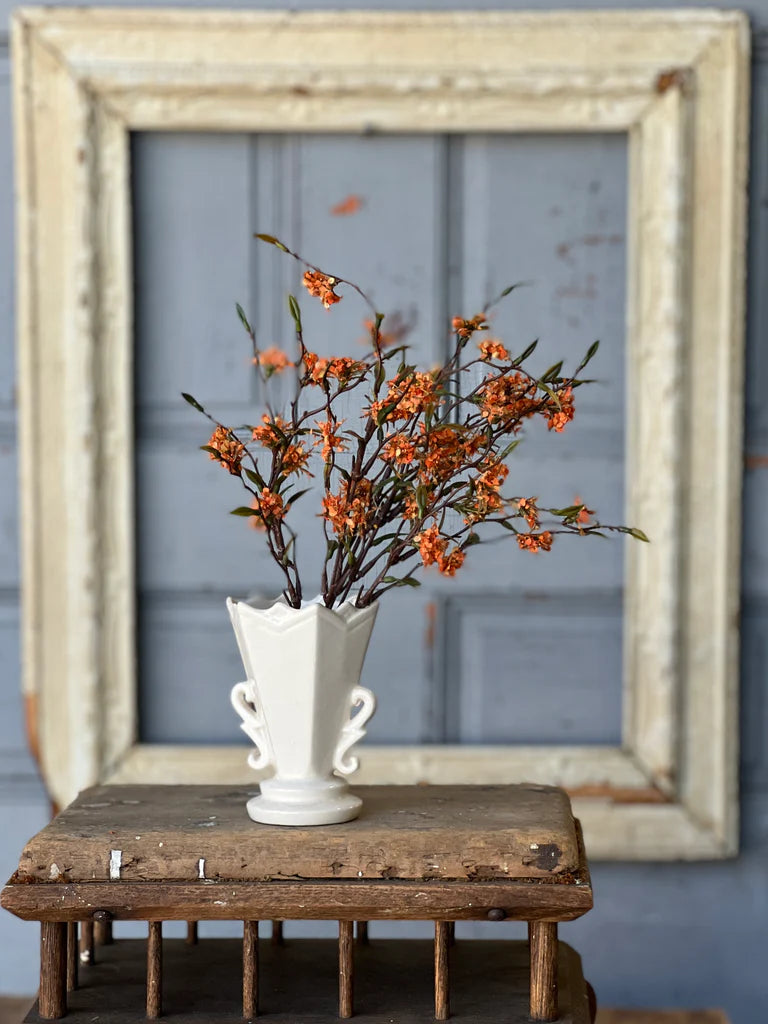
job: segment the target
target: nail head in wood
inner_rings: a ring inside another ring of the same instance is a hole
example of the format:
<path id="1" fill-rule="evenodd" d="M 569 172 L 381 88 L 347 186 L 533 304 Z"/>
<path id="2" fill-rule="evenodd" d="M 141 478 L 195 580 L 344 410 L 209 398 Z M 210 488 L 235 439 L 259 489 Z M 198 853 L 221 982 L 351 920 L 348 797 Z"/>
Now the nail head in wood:
<path id="1" fill-rule="evenodd" d="M 159 1018 L 162 1013 L 162 921 L 149 921 L 149 926 L 147 950 L 146 1017 L 151 1020 Z"/>
<path id="2" fill-rule="evenodd" d="M 67 925 L 67 992 L 75 991 L 78 987 L 78 963 L 79 959 L 78 938 L 78 927 L 77 922 L 69 922 Z"/>
<path id="3" fill-rule="evenodd" d="M 449 922 L 438 920 L 435 924 L 434 966 L 435 1014 L 435 1019 L 440 1021 L 447 1020 L 450 1016 L 449 981 Z"/>
<path id="4" fill-rule="evenodd" d="M 506 919 L 507 915 L 505 910 L 501 908 L 493 908 L 488 911 L 487 916 L 490 921 L 498 922 Z"/>
<path id="5" fill-rule="evenodd" d="M 532 1020 L 550 1022 L 558 1019 L 557 969 L 558 946 L 557 924 L 553 922 L 535 921 L 529 923 L 530 963 L 530 1015 Z"/>
<path id="6" fill-rule="evenodd" d="M 67 927 L 65 922 L 41 922 L 41 933 L 39 1016 L 47 1020 L 62 1018 L 66 1013 L 67 1008 L 66 991 L 67 969 Z"/>
<path id="7" fill-rule="evenodd" d="M 259 921 L 244 921 L 243 948 L 243 1018 L 248 1019 L 258 1016 L 259 959 Z"/>
<path id="8" fill-rule="evenodd" d="M 352 1018 L 353 1012 L 353 921 L 339 921 L 339 1017 L 344 1019 Z"/>

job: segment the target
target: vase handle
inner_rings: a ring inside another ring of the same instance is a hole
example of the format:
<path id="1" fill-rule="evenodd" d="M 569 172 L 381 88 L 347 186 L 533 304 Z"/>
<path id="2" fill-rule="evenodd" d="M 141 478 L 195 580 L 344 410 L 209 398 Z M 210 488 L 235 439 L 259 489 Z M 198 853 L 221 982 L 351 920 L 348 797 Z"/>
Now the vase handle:
<path id="1" fill-rule="evenodd" d="M 355 686 L 351 694 L 351 711 L 359 704 L 361 708 L 346 721 L 342 729 L 341 735 L 335 751 L 333 764 L 335 771 L 343 775 L 347 775 L 356 771 L 359 766 L 359 759 L 355 756 L 349 756 L 349 750 L 367 734 L 365 727 L 377 708 L 376 698 L 372 691 L 362 686 Z"/>
<path id="2" fill-rule="evenodd" d="M 255 686 L 251 680 L 247 682 L 239 682 L 232 688 L 230 699 L 233 707 L 242 720 L 240 727 L 252 741 L 257 749 L 249 754 L 248 763 L 251 768 L 258 770 L 269 767 L 273 762 L 272 751 L 264 715 L 256 699 Z"/>

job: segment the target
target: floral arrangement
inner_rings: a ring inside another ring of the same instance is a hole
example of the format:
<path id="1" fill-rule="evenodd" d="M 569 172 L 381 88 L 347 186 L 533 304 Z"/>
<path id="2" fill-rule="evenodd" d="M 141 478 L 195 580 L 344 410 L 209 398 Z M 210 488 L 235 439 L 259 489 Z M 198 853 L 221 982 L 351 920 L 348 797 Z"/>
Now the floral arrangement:
<path id="1" fill-rule="evenodd" d="M 358 607 L 368 606 L 393 587 L 419 586 L 417 571 L 430 565 L 451 578 L 463 567 L 469 547 L 482 542 L 491 529 L 509 531 L 521 549 L 534 553 L 550 551 L 556 535 L 605 536 L 605 531 L 617 531 L 645 541 L 647 536 L 637 528 L 602 525 L 582 502 L 563 508 L 543 508 L 536 497 L 502 493 L 510 471 L 506 461 L 520 442 L 524 421 L 543 416 L 549 429 L 560 434 L 574 417 L 574 391 L 588 381 L 580 376 L 599 348 L 596 341 L 570 375 L 562 374 L 562 360 L 537 377 L 524 368 L 537 343 L 514 356 L 501 341 L 488 337 L 490 310 L 517 286 L 511 285 L 473 317 L 452 319 L 453 349 L 446 363 L 424 371 L 408 362 L 401 330 L 382 331 L 384 317 L 357 285 L 309 263 L 270 234 L 256 237 L 301 263 L 306 290 L 328 310 L 340 301 L 339 287 L 352 288 L 369 307 L 370 350 L 361 358 L 320 358 L 305 342 L 299 302 L 290 294 L 287 304 L 295 326 L 296 350 L 290 355 L 278 347 L 260 348 L 244 310 L 237 305 L 238 316 L 251 341 L 254 365 L 265 382 L 275 374 L 292 374 L 296 386 L 289 407 L 278 413 L 269 402 L 259 424 L 230 428 L 217 420 L 189 393 L 184 398 L 216 426 L 203 450 L 240 482 L 250 496 L 250 503 L 232 510 L 264 532 L 269 550 L 285 577 L 284 597 L 291 606 L 301 606 L 303 591 L 296 555 L 296 534 L 289 525 L 290 510 L 310 491 L 300 483 L 318 463 L 324 490 L 320 510 L 326 545 L 320 596 L 328 608 L 353 598 Z M 355 424 L 339 416 L 340 399 L 358 391 L 364 399 Z"/>

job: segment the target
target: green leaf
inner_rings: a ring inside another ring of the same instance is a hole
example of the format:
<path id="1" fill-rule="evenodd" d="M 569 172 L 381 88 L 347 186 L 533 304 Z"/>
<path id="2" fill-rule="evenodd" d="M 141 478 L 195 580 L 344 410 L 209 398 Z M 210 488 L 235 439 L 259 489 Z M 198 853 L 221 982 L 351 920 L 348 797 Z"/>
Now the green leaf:
<path id="1" fill-rule="evenodd" d="M 311 488 L 307 488 L 301 490 L 285 496 L 285 502 L 286 506 L 294 503 L 311 490 Z"/>
<path id="2" fill-rule="evenodd" d="M 545 371 L 540 380 L 545 381 L 553 381 L 559 379 L 561 368 L 562 370 L 563 360 L 560 360 Z"/>
<path id="3" fill-rule="evenodd" d="M 382 583 L 395 585 L 396 586 L 401 586 L 418 587 L 422 584 L 417 580 L 411 577 L 399 578 L 388 576 L 383 578 Z"/>
<path id="4" fill-rule="evenodd" d="M 636 539 L 650 544 L 650 541 L 646 534 L 640 528 L 626 527 L 617 528 L 619 532 L 630 535 Z"/>
<path id="5" fill-rule="evenodd" d="M 255 233 L 254 237 L 275 246 L 282 251 L 288 252 L 287 247 L 275 237 L 271 235 L 263 233 Z"/>
<path id="6" fill-rule="evenodd" d="M 548 510 L 554 517 L 571 517 L 580 513 L 585 506 L 583 504 L 579 504 L 559 509 L 550 509 Z"/>
<path id="7" fill-rule="evenodd" d="M 300 309 L 296 299 L 292 294 L 288 294 L 288 306 L 292 317 L 296 325 L 297 331 L 301 331 L 302 325 Z"/>
<path id="8" fill-rule="evenodd" d="M 475 545 L 481 543 L 481 539 L 477 533 L 471 532 L 463 543 L 462 546 L 464 549 Z"/>
<path id="9" fill-rule="evenodd" d="M 423 517 L 427 505 L 428 497 L 427 489 L 423 484 L 419 484 L 416 488 L 415 495 L 417 506 L 421 517 Z"/>
<path id="10" fill-rule="evenodd" d="M 506 458 L 510 455 L 521 442 L 521 439 L 516 439 L 507 445 L 499 455 L 499 459 L 503 461 Z"/>
<path id="11" fill-rule="evenodd" d="M 236 303 L 236 310 L 239 318 L 242 324 L 246 331 L 250 335 L 254 335 L 250 324 L 241 305 L 238 303 Z"/>
<path id="12" fill-rule="evenodd" d="M 582 361 L 574 372 L 574 377 L 583 370 L 586 365 L 590 362 L 597 352 L 600 344 L 599 340 L 596 340 L 590 347 Z"/>
<path id="13" fill-rule="evenodd" d="M 242 467 L 244 472 L 249 481 L 262 488 L 266 487 L 266 484 L 262 476 L 258 473 L 246 467 Z"/>
<path id="14" fill-rule="evenodd" d="M 216 449 L 209 445 L 200 446 L 200 450 L 205 451 L 219 459 L 221 458 L 220 452 Z"/>
<path id="15" fill-rule="evenodd" d="M 198 411 L 202 413 L 206 412 L 200 404 L 193 396 L 187 393 L 181 393 L 182 398 L 189 404 Z"/>
<path id="16" fill-rule="evenodd" d="M 520 365 L 533 354 L 538 344 L 538 339 L 536 339 L 524 352 L 513 361 L 511 365 L 515 367 Z"/>
<path id="17" fill-rule="evenodd" d="M 230 514 L 237 516 L 246 517 L 258 516 L 260 514 L 258 510 L 250 507 L 241 506 L 231 510 Z"/>

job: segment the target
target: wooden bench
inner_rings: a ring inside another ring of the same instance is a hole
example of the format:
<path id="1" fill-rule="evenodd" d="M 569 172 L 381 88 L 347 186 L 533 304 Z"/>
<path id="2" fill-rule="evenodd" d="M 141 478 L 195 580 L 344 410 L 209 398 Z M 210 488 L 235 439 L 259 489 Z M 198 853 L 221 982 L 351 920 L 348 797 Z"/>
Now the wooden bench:
<path id="1" fill-rule="evenodd" d="M 194 989 L 203 969 L 226 976 L 234 961 L 242 972 L 242 1017 L 253 1018 L 259 1011 L 259 992 L 270 991 L 269 1015 L 296 1020 L 290 1001 L 318 1006 L 312 1020 L 333 1020 L 353 1015 L 353 976 L 357 970 L 361 1021 L 418 1020 L 449 1018 L 449 961 L 455 995 L 468 1021 L 561 1020 L 570 1024 L 588 1024 L 591 1013 L 578 955 L 557 940 L 558 922 L 577 918 L 592 908 L 592 892 L 580 831 L 565 793 L 550 786 L 458 786 L 358 787 L 365 806 L 358 821 L 319 828 L 285 828 L 255 824 L 245 814 L 249 790 L 217 786 L 99 786 L 88 790 L 25 846 L 17 871 L 2 891 L 1 904 L 19 917 L 41 922 L 41 981 L 39 1006 L 26 1020 L 55 1019 L 67 1013 L 67 991 L 74 1020 L 93 1018 L 86 987 L 76 995 L 78 960 L 90 965 L 92 988 L 98 987 L 94 959 L 94 928 L 108 941 L 113 920 L 144 920 L 150 923 L 146 950 L 128 941 L 102 947 L 98 958 L 115 984 L 100 991 L 98 1007 L 111 1021 L 137 1021 L 136 1008 L 120 1008 L 120 992 L 135 986 L 136 970 L 146 971 L 146 1017 L 159 1017 L 163 1004 L 163 957 L 165 949 L 167 1006 L 179 1022 L 200 1018 L 183 992 Z M 323 983 L 329 943 L 279 943 L 279 922 L 289 919 L 338 920 L 338 1009 L 328 1010 Z M 429 973 L 435 1003 L 422 1007 L 425 945 L 411 940 L 366 943 L 367 922 L 375 920 L 431 920 L 436 924 Z M 465 942 L 452 951 L 454 922 L 461 920 L 528 921 L 529 942 Z M 242 953 L 233 959 L 231 943 L 207 940 L 195 948 L 196 922 L 223 919 L 244 922 Z M 189 943 L 162 943 L 162 921 L 189 921 Z M 275 945 L 259 943 L 259 921 L 275 921 Z M 227 1000 L 208 1019 L 243 1019 Z M 358 943 L 353 942 L 353 923 L 358 921 Z M 275 1004 L 282 992 L 286 1007 Z"/>

